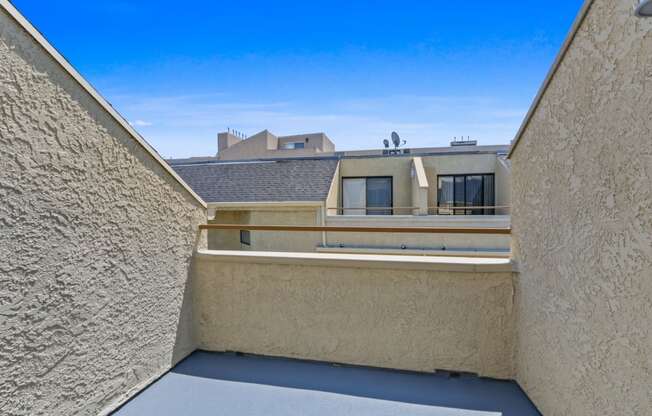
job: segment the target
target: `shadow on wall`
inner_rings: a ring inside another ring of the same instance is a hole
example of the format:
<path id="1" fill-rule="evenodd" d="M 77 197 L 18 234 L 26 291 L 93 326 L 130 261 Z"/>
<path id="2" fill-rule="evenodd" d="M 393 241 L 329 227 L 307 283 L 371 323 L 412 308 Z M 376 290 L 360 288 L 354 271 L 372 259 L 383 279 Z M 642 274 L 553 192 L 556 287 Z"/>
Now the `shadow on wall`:
<path id="1" fill-rule="evenodd" d="M 195 276 L 196 260 L 195 256 L 192 255 L 186 259 L 187 268 L 186 279 L 182 296 L 181 305 L 178 314 L 178 318 L 176 330 L 176 336 L 173 348 L 170 366 L 174 366 L 194 351 L 197 347 L 195 332 L 194 318 L 199 315 L 195 313 L 193 303 L 193 276 Z M 199 249 L 206 248 L 206 232 L 197 229 L 193 250 L 194 253 Z"/>
<path id="2" fill-rule="evenodd" d="M 186 281 L 184 287 L 180 309 L 178 313 L 178 318 L 175 336 L 175 341 L 173 347 L 170 366 L 173 367 L 196 349 L 196 344 L 193 325 L 192 284 L 192 280 L 194 265 L 194 260 L 190 258 L 188 264 Z"/>

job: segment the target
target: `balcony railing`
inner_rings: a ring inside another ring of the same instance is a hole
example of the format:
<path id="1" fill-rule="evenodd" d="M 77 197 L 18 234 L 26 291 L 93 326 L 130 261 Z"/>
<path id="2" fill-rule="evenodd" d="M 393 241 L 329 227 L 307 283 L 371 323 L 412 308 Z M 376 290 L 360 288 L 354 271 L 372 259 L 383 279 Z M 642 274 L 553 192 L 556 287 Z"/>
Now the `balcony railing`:
<path id="1" fill-rule="evenodd" d="M 501 212 L 508 213 L 512 207 L 508 205 L 482 206 L 465 206 L 446 205 L 442 206 L 427 206 L 427 215 L 497 215 L 497 212 Z M 376 207 L 348 208 L 339 206 L 337 207 L 328 207 L 326 211 L 330 213 L 335 211 L 336 215 L 343 215 L 345 211 L 354 212 L 352 215 L 411 215 L 423 208 L 412 206 Z"/>

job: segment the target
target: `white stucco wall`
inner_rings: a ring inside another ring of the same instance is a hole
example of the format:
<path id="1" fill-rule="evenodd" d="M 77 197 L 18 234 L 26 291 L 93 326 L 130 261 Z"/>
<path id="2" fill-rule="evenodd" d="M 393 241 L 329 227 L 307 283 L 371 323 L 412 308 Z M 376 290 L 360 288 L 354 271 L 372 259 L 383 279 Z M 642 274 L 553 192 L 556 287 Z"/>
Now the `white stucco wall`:
<path id="1" fill-rule="evenodd" d="M 652 116 L 652 20 L 633 17 L 631 0 L 595 0 L 551 83 L 512 155 L 513 251 L 520 270 L 517 294 L 518 340 L 517 379 L 545 416 L 632 415 L 652 415 Z"/>
<path id="2" fill-rule="evenodd" d="M 190 326 L 191 314 L 187 281 L 199 223 L 205 222 L 205 210 L 200 203 L 140 144 L 12 18 L 4 8 L 0 6 L 0 415 L 95 415 L 124 398 L 136 388 L 166 370 L 195 348 Z"/>
<path id="3" fill-rule="evenodd" d="M 440 369 L 472 372 L 491 377 L 513 378 L 513 290 L 511 266 L 481 266 L 445 264 L 445 260 L 393 256 L 399 260 L 385 260 L 389 256 L 367 256 L 296 253 L 239 253 L 211 251 L 197 255 L 194 301 L 199 349 L 220 351 L 228 350 L 268 355 L 422 371 Z M 494 263 L 504 263 L 508 260 L 488 260 Z M 471 263 L 483 260 L 466 260 Z"/>

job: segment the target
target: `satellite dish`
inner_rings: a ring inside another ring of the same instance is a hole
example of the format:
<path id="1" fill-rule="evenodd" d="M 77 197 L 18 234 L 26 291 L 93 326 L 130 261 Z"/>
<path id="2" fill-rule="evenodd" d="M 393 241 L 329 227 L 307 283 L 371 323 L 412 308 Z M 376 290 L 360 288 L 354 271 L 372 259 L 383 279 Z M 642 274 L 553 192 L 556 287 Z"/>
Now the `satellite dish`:
<path id="1" fill-rule="evenodd" d="M 400 146 L 401 142 L 399 135 L 395 132 L 392 132 L 391 134 L 391 138 L 395 148 L 398 148 Z"/>
<path id="2" fill-rule="evenodd" d="M 389 141 L 386 139 L 384 139 L 383 142 L 385 148 L 389 148 Z"/>

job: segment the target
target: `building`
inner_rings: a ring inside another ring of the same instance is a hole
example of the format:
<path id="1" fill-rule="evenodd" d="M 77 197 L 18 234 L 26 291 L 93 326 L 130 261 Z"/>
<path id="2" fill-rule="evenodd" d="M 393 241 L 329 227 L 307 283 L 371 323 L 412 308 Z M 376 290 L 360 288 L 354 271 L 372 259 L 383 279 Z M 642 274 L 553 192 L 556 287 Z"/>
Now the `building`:
<path id="1" fill-rule="evenodd" d="M 208 203 L 210 222 L 216 224 L 359 226 L 406 227 L 412 226 L 509 228 L 510 166 L 506 157 L 510 146 L 478 146 L 473 142 L 456 142 L 448 148 L 425 148 L 390 150 L 385 149 L 341 152 L 317 152 L 317 147 L 310 150 L 313 156 L 305 157 L 306 147 L 287 150 L 268 150 L 264 145 L 266 139 L 274 136 L 265 131 L 219 150 L 217 157 L 168 160 L 173 169 Z M 209 247 L 213 249 L 243 250 L 418 254 L 484 255 L 509 256 L 509 236 L 487 236 L 392 234 L 376 235 L 335 232 L 304 232 L 290 235 L 267 231 L 209 230 Z M 256 158 L 240 159 L 246 153 L 238 151 L 232 160 L 228 149 L 262 149 Z M 323 143 L 306 135 L 278 137 L 279 142 L 290 143 L 298 137 L 305 137 L 305 143 Z M 221 144 L 234 134 L 219 133 Z M 321 132 L 319 136 L 332 144 Z"/>
<path id="2" fill-rule="evenodd" d="M 218 150 L 217 157 L 221 160 L 234 160 L 257 159 L 309 156 L 316 156 L 323 153 L 331 153 L 335 151 L 335 146 L 324 133 L 315 133 L 287 136 L 276 136 L 267 130 L 264 130 L 246 139 L 230 131 L 218 133 Z"/>

